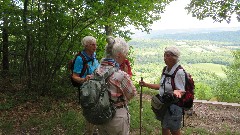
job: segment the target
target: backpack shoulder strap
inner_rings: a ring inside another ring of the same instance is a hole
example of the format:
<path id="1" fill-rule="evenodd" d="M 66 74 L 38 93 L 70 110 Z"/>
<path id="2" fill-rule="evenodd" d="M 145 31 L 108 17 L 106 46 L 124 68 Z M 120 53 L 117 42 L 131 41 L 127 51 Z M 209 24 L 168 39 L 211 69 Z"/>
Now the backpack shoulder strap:
<path id="1" fill-rule="evenodd" d="M 105 79 L 110 76 L 115 72 L 118 70 L 114 67 L 113 67 L 109 69 L 108 74 L 106 72 L 104 75 L 106 78 Z M 108 75 L 105 75 L 106 74 Z"/>
<path id="2" fill-rule="evenodd" d="M 82 77 L 88 68 L 88 62 L 92 61 L 93 63 L 94 59 L 87 60 L 85 56 L 80 52 L 78 56 L 80 56 L 82 59 L 83 63 L 83 67 L 79 76 Z"/>
<path id="3" fill-rule="evenodd" d="M 164 74 L 166 73 L 164 73 L 167 67 L 168 66 L 165 66 L 162 71 L 161 78 Z"/>
<path id="4" fill-rule="evenodd" d="M 87 65 L 87 61 L 84 55 L 80 52 L 79 56 L 82 58 L 83 63 L 83 67 L 79 76 L 82 77 L 86 71 L 88 67 Z"/>
<path id="5" fill-rule="evenodd" d="M 173 74 L 172 74 L 175 79 L 175 76 L 177 72 L 179 69 L 183 69 L 183 68 L 180 64 L 176 69 Z"/>
<path id="6" fill-rule="evenodd" d="M 101 76 L 102 78 L 106 80 L 106 79 L 112 75 L 113 73 L 117 71 L 118 70 L 114 67 L 109 68 L 111 69 L 107 69 L 109 70 L 102 75 Z M 96 70 L 95 69 L 95 71 L 96 71 Z M 96 77 L 97 77 L 97 76 L 96 75 Z"/>
<path id="7" fill-rule="evenodd" d="M 175 80 L 175 76 L 177 72 L 179 69 L 183 69 L 181 65 L 179 65 L 175 70 L 173 74 L 171 75 L 164 74 L 166 75 L 170 77 L 171 77 L 171 81 L 172 89 L 174 90 L 176 88 L 174 78 Z M 185 72 L 185 71 L 184 70 L 184 72 Z"/>
<path id="8" fill-rule="evenodd" d="M 73 74 L 74 66 L 77 56 L 78 56 L 82 53 L 80 52 L 78 52 L 74 57 L 74 59 L 70 60 L 69 65 L 70 65 L 69 68 L 70 69 L 72 74 Z M 70 64 L 71 62 L 71 66 Z"/>

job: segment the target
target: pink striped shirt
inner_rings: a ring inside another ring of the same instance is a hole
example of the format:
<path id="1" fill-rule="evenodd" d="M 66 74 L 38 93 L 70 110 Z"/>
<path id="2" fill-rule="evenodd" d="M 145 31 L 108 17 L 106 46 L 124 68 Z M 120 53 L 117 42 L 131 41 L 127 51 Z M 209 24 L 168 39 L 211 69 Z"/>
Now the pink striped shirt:
<path id="1" fill-rule="evenodd" d="M 109 83 L 110 87 L 109 89 L 111 94 L 111 98 L 116 104 L 116 106 L 121 106 L 119 105 L 127 104 L 137 93 L 136 88 L 133 84 L 130 77 L 126 72 L 119 70 L 115 72 L 109 78 Z M 112 67 L 116 65 L 115 64 L 111 62 L 102 61 L 101 64 L 97 70 L 97 71 L 99 74 L 103 74 L 107 71 Z"/>

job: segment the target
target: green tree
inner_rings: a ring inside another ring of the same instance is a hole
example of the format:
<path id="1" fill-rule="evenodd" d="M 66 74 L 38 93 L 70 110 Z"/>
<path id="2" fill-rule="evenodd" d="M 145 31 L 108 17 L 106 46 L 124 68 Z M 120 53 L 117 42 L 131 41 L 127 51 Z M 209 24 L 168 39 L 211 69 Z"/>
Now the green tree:
<path id="1" fill-rule="evenodd" d="M 229 23 L 230 23 L 233 14 L 235 14 L 237 15 L 237 19 L 240 23 L 240 1 L 238 0 L 191 0 L 191 1 L 186 8 L 190 14 L 191 12 L 193 17 L 197 17 L 198 19 L 202 20 L 205 18 L 210 17 L 215 21 L 219 22 L 226 21 Z"/>
<path id="2" fill-rule="evenodd" d="M 219 100 L 224 101 L 232 102 L 236 102 L 240 103 L 240 77 L 239 79 L 240 73 L 240 50 L 238 50 L 233 52 L 234 60 L 232 64 L 225 69 L 224 70 L 225 73 L 227 77 L 223 79 L 220 79 L 216 88 L 216 94 Z"/>
<path id="3" fill-rule="evenodd" d="M 29 89 L 37 90 L 41 94 L 49 93 L 54 88 L 59 88 L 59 82 L 66 81 L 67 76 L 66 67 L 67 61 L 72 58 L 75 53 L 81 49 L 80 44 L 81 44 L 80 40 L 87 35 L 91 35 L 97 38 L 98 42 L 98 59 L 103 58 L 104 48 L 106 43 L 105 40 L 106 35 L 120 36 L 128 40 L 131 33 L 127 28 L 130 24 L 143 31 L 150 31 L 150 25 L 155 21 L 160 19 L 160 15 L 164 10 L 166 5 L 174 0 L 166 0 L 162 1 L 156 0 L 149 1 L 141 0 L 132 0 L 128 1 L 118 0 L 81 0 L 75 1 L 71 0 L 65 1 L 53 0 L 40 0 L 36 1 L 32 0 L 13 0 L 15 1 L 6 0 L 5 2 L 1 1 L 0 16 L 0 26 L 3 33 L 0 33 L 2 38 L 3 46 L 1 58 L 2 62 L 1 67 L 10 71 L 10 76 L 19 79 L 19 83 L 23 83 Z"/>
<path id="4" fill-rule="evenodd" d="M 196 99 L 204 100 L 208 100 L 212 98 L 212 96 L 213 96 L 211 87 L 207 84 L 206 83 L 198 82 L 200 83 L 196 83 L 195 86 L 195 91 L 194 89 Z"/>
<path id="5" fill-rule="evenodd" d="M 9 23 L 7 19 L 6 12 L 5 10 L 2 14 L 3 14 L 3 20 L 2 35 L 2 52 L 3 56 L 2 60 L 3 74 L 4 77 L 7 76 L 9 69 L 9 48 L 8 50 L 9 44 L 9 39 L 8 28 L 7 28 Z"/>

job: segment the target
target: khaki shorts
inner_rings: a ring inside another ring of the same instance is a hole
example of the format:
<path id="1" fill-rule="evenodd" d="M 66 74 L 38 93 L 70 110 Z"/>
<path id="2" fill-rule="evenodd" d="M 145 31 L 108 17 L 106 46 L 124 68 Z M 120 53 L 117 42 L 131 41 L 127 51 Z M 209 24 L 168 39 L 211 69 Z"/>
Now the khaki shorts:
<path id="1" fill-rule="evenodd" d="M 101 125 L 97 125 L 98 131 L 100 135 L 129 135 L 130 127 L 130 114 L 128 113 L 128 109 L 124 107 L 125 108 L 122 108 L 116 109 L 116 113 L 112 120 L 105 124 Z"/>
<path id="2" fill-rule="evenodd" d="M 167 111 L 164 117 L 162 123 L 161 121 L 162 128 L 169 129 L 172 131 L 176 131 L 180 129 L 181 128 L 182 114 L 182 108 L 174 104 L 172 105 L 171 105 L 169 109 Z"/>

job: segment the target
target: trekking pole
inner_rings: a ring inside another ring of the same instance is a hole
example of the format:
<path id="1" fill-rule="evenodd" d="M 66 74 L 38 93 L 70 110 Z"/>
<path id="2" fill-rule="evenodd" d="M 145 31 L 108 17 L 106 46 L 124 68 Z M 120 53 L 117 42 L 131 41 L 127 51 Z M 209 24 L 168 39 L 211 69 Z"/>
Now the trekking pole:
<path id="1" fill-rule="evenodd" d="M 142 104 L 142 85 L 139 87 L 141 87 L 140 92 L 140 135 L 141 135 L 142 131 L 142 109 L 143 111 Z M 143 81 L 143 77 L 141 77 L 141 81 Z"/>

